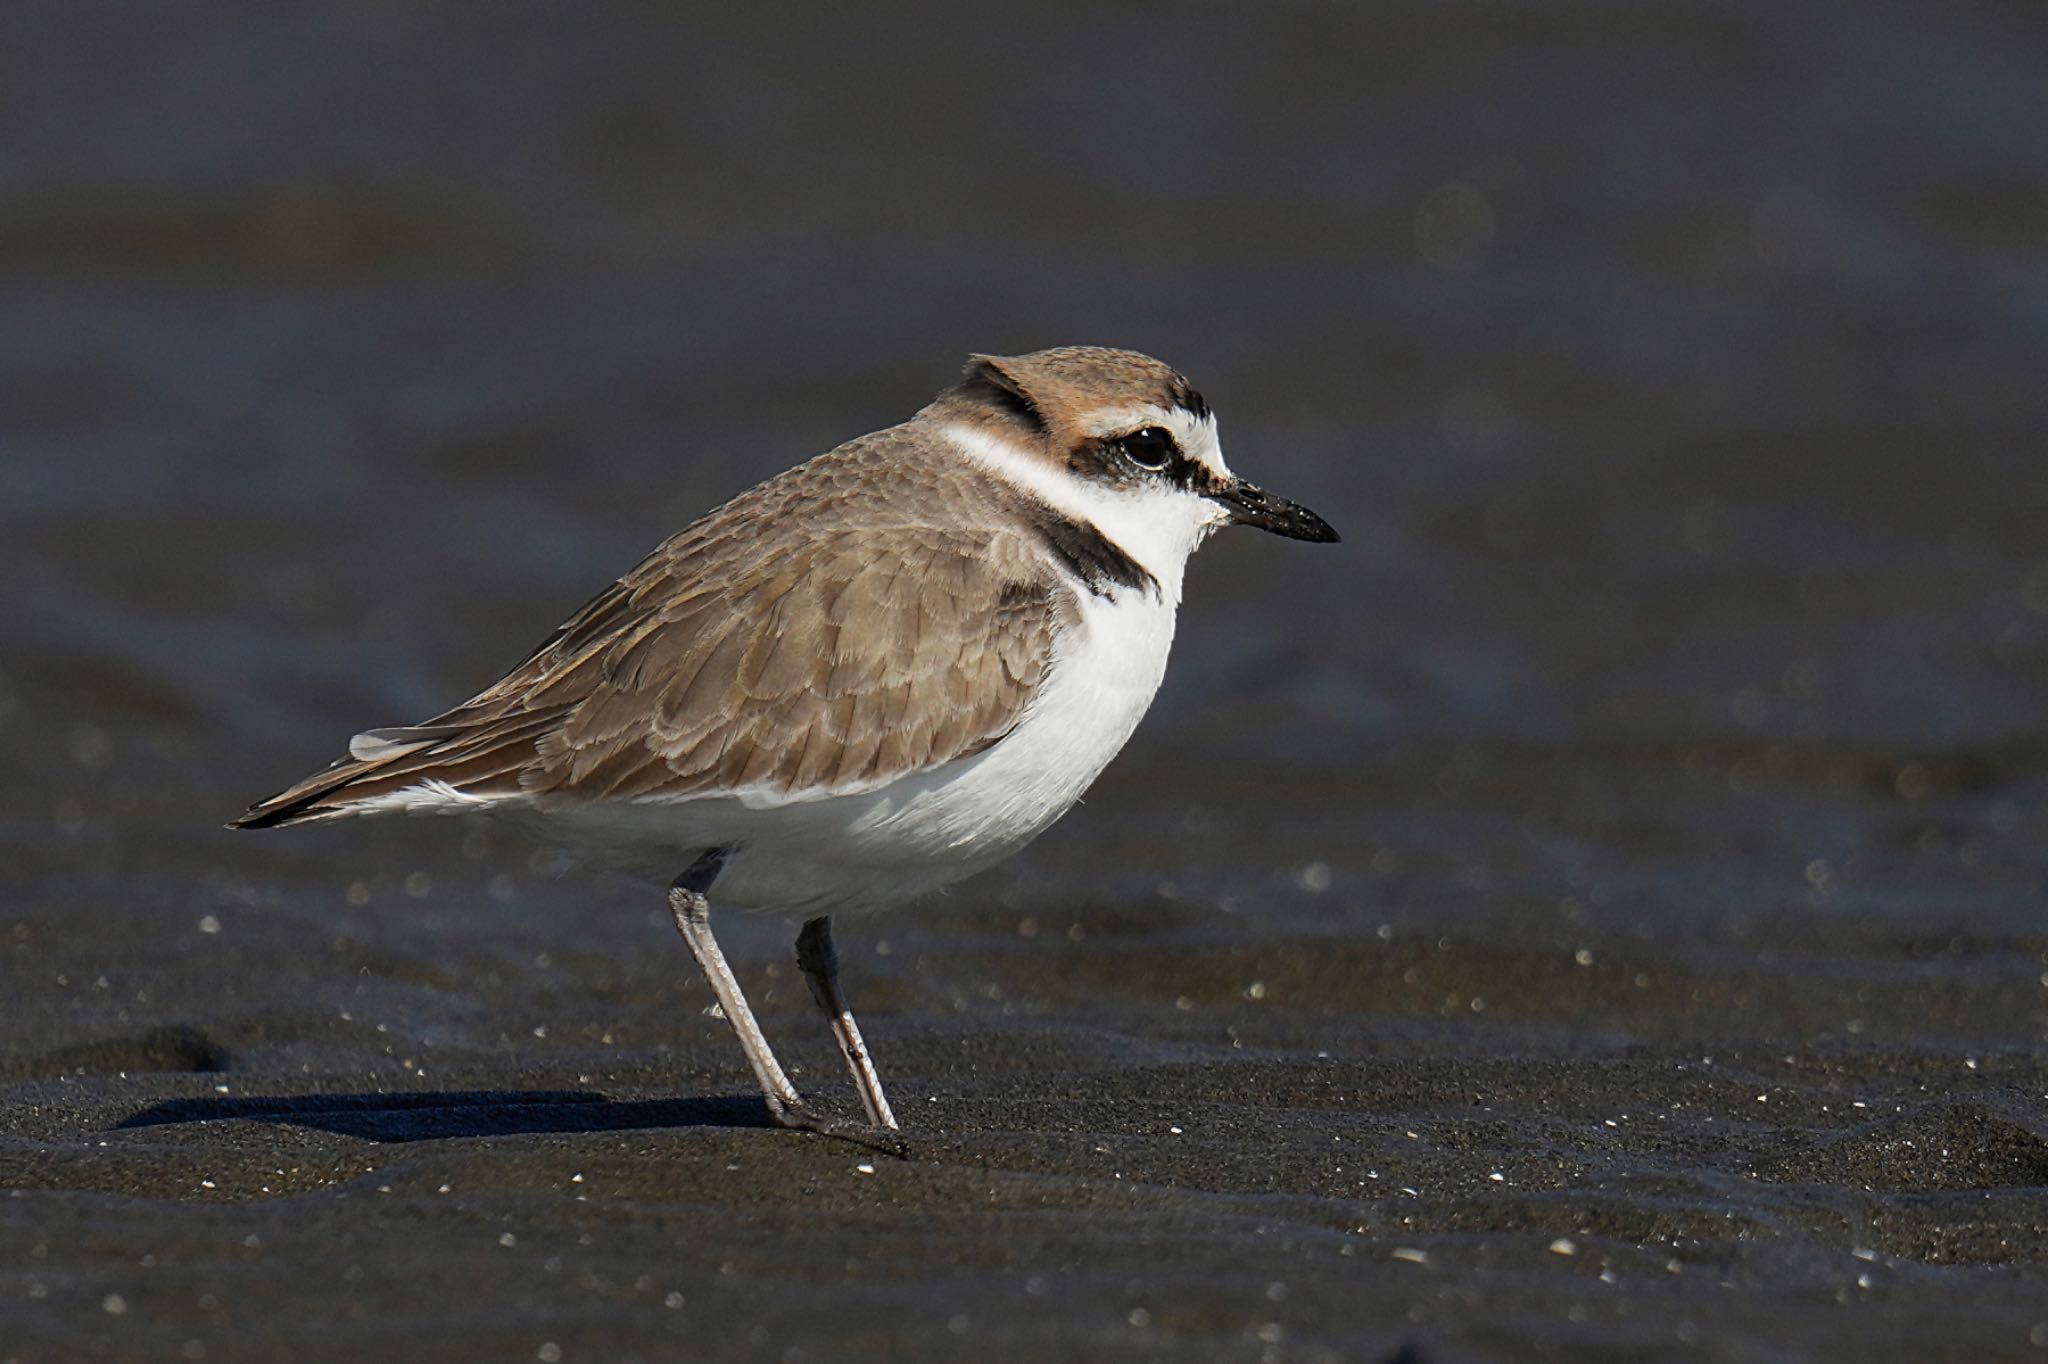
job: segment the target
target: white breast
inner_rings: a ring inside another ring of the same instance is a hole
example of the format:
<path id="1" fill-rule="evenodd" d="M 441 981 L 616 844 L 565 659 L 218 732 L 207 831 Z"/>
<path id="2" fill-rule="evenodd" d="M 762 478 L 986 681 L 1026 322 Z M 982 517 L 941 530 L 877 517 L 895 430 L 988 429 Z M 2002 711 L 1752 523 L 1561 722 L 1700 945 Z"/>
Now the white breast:
<path id="1" fill-rule="evenodd" d="M 1131 589 L 1113 598 L 1082 597 L 1080 623 L 1057 638 L 1047 678 L 1011 733 L 985 753 L 886 789 L 852 829 L 855 837 L 892 847 L 905 840 L 916 855 L 948 859 L 963 858 L 985 865 L 1017 851 L 1071 807 L 1130 738 L 1161 684 L 1173 635 L 1177 602 Z"/>
<path id="2" fill-rule="evenodd" d="M 606 860 L 672 876 L 682 847 L 733 846 L 712 895 L 718 904 L 802 914 L 886 908 L 949 884 L 1014 854 L 1070 809 L 1130 737 L 1163 678 L 1175 622 L 1175 600 L 1135 589 L 1113 598 L 1085 598 L 1078 625 L 1057 637 L 1047 678 L 1009 735 L 984 752 L 869 792 L 770 804 L 733 797 L 710 797 L 663 805 L 599 806 L 551 811 L 547 822 L 558 837 L 564 817 L 584 826 L 580 840 L 602 844 Z"/>

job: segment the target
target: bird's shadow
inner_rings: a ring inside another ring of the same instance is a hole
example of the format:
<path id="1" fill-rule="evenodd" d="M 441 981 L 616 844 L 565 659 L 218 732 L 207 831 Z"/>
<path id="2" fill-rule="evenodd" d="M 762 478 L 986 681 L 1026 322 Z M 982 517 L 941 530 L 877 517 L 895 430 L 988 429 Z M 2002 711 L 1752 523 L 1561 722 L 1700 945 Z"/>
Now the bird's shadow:
<path id="1" fill-rule="evenodd" d="M 225 1120 L 240 1120 L 283 1124 L 386 1143 L 542 1133 L 583 1133 L 656 1128 L 773 1126 L 758 1096 L 724 1096 L 620 1102 L 587 1091 L 464 1091 L 262 1097 L 248 1096 L 178 1098 L 153 1105 L 116 1124 L 117 1130 Z"/>

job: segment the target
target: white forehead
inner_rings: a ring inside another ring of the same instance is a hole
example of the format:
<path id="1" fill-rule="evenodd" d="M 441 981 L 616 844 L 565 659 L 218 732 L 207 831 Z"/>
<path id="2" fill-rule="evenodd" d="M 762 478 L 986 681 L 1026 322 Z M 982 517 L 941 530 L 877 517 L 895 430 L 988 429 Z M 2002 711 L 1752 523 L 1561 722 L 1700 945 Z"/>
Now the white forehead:
<path id="1" fill-rule="evenodd" d="M 1213 414 L 1199 416 L 1181 407 L 1168 408 L 1149 403 L 1138 403 L 1101 408 L 1090 413 L 1078 424 L 1087 435 L 1099 437 L 1123 435 L 1147 426 L 1160 426 L 1171 432 L 1183 452 L 1207 467 L 1220 477 L 1232 476 L 1222 456 L 1217 424 Z"/>

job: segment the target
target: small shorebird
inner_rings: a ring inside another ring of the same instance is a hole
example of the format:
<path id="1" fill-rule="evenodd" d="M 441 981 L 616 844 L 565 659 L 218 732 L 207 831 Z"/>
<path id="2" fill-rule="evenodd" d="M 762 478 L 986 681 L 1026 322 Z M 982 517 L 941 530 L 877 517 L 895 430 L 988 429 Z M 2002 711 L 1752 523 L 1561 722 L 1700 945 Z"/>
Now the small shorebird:
<path id="1" fill-rule="evenodd" d="M 1230 473 L 1208 405 L 1180 374 L 1133 351 L 1070 346 L 1016 357 L 973 356 L 962 379 L 905 423 L 852 441 L 748 490 L 674 536 L 560 627 L 522 665 L 470 700 L 421 724 L 358 734 L 344 760 L 247 810 L 231 827 L 262 828 L 389 812 L 491 814 L 617 867 L 672 877 L 668 904 L 781 1125 L 832 1130 L 806 1107 L 770 1049 L 712 933 L 709 901 L 803 918 L 796 956 L 876 1128 L 898 1126 L 839 983 L 830 915 L 889 906 L 954 882 L 1016 852 L 1072 806 L 1134 731 L 1163 677 L 1188 556 L 1217 527 L 1241 523 L 1310 542 L 1339 538 L 1325 520 Z"/>

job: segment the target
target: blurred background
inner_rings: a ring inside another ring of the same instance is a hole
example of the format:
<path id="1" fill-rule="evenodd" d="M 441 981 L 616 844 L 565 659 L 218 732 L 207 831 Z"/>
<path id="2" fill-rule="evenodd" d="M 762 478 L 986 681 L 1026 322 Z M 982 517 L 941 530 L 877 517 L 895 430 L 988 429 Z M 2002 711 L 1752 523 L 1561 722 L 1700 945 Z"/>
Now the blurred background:
<path id="1" fill-rule="evenodd" d="M 1014 865 L 903 915 L 841 930 L 877 1046 L 932 1023 L 925 1055 L 997 1013 L 1170 1032 L 1174 1009 L 1294 995 L 1322 1021 L 1268 1042 L 1312 1047 L 1404 1017 L 1512 1050 L 1516 1038 L 1648 1039 L 1734 1029 L 1758 1038 L 2037 1047 L 2042 1039 L 2048 664 L 2048 11 L 2034 0 L 1397 1 L 1388 4 L 931 6 L 19 4 L 0 27 L 0 652 L 0 972 L 26 1055 L 132 1030 L 143 1062 L 197 1026 L 222 1058 L 360 1088 L 409 1083 L 403 1043 L 552 1056 L 532 1028 L 647 1016 L 687 972 L 655 906 L 599 879 L 558 880 L 509 841 L 416 823 L 257 836 L 219 830 L 241 807 L 334 758 L 357 729 L 423 718 L 493 679 L 598 587 L 711 504 L 836 442 L 903 418 L 952 380 L 966 354 L 1089 342 L 1151 351 L 1186 372 L 1216 406 L 1234 467 L 1335 522 L 1340 547 L 1225 535 L 1194 561 L 1172 672 L 1152 716 L 1085 806 Z M 1456 978 L 1318 976 L 1330 950 L 1487 943 Z M 370 988 L 386 1035 L 314 1028 Z M 735 955 L 757 962 L 787 951 L 782 925 L 742 924 Z"/>

